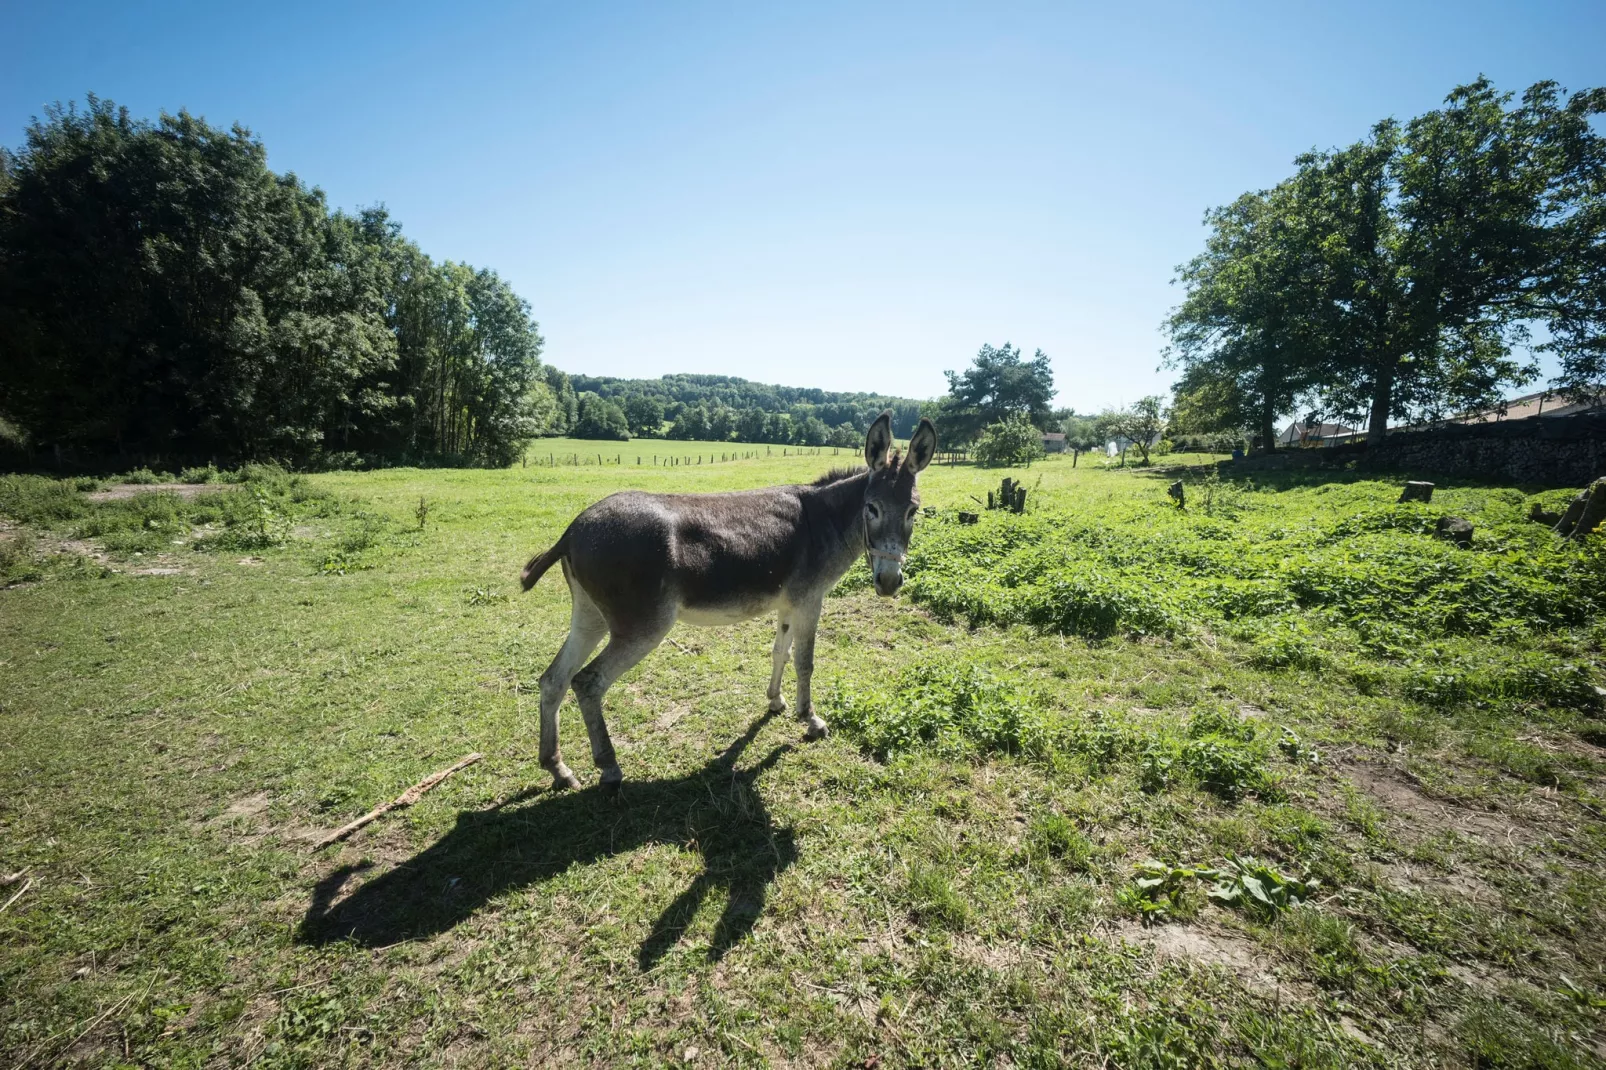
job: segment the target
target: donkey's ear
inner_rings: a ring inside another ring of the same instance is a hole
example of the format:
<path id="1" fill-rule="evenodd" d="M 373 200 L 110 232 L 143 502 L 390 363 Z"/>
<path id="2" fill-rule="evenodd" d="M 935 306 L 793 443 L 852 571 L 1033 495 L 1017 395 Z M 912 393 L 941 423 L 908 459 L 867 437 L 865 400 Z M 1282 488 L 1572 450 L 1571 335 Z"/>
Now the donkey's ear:
<path id="1" fill-rule="evenodd" d="M 889 451 L 893 443 L 891 428 L 891 411 L 886 411 L 879 416 L 872 423 L 868 431 L 865 446 L 865 461 L 872 471 L 879 470 L 887 464 Z"/>
<path id="2" fill-rule="evenodd" d="M 904 465 L 913 472 L 918 473 L 928 466 L 936 451 L 937 438 L 934 426 L 928 418 L 922 418 L 918 427 L 910 440 Z"/>

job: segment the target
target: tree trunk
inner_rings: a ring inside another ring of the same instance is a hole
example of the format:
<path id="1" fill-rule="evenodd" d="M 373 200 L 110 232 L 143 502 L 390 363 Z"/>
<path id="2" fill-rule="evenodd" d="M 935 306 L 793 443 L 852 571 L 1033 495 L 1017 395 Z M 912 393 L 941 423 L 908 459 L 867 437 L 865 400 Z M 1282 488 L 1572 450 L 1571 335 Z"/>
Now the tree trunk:
<path id="1" fill-rule="evenodd" d="M 1276 414 L 1269 394 L 1261 400 L 1260 429 L 1262 445 L 1262 449 L 1267 452 L 1273 452 L 1276 448 L 1276 435 L 1275 422 Z"/>
<path id="2" fill-rule="evenodd" d="M 1568 537 L 1574 540 L 1579 540 L 1595 531 L 1606 518 L 1606 479 L 1598 479 L 1584 493 L 1587 497 L 1576 524 L 1571 531 Z"/>
<path id="3" fill-rule="evenodd" d="M 1367 435 L 1368 444 L 1381 442 L 1387 433 L 1387 425 L 1392 403 L 1392 394 L 1394 363 L 1392 358 L 1385 362 L 1381 362 L 1377 368 Z"/>

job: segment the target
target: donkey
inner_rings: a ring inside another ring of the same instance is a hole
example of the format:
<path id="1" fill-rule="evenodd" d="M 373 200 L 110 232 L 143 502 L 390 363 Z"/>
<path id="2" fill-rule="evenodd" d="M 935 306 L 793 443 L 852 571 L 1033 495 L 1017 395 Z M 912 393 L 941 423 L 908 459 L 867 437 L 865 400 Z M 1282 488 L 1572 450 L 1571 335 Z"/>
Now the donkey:
<path id="1" fill-rule="evenodd" d="M 866 468 L 835 470 L 808 485 L 787 485 L 751 491 L 702 494 L 615 493 L 583 511 L 550 549 L 530 560 L 521 575 L 526 592 L 555 564 L 561 562 L 573 605 L 569 635 L 540 681 L 540 763 L 552 774 L 554 790 L 581 786 L 559 752 L 558 711 L 566 691 L 573 685 L 604 787 L 616 787 L 623 779 L 603 716 L 603 696 L 620 677 L 661 643 L 678 620 L 701 625 L 727 624 L 774 612 L 778 622 L 767 694 L 771 713 L 786 709 L 780 688 L 787 659 L 795 646 L 797 716 L 807 724 L 805 739 L 823 738 L 829 729 L 814 709 L 810 692 L 816 632 L 824 596 L 862 553 L 869 558 L 877 594 L 892 597 L 902 584 L 902 566 L 920 502 L 915 480 L 936 453 L 937 435 L 931 422 L 923 418 L 902 458 L 893 447 L 890 411 L 873 421 L 865 441 Z M 583 664 L 606 634 L 609 642 L 589 664 Z"/>

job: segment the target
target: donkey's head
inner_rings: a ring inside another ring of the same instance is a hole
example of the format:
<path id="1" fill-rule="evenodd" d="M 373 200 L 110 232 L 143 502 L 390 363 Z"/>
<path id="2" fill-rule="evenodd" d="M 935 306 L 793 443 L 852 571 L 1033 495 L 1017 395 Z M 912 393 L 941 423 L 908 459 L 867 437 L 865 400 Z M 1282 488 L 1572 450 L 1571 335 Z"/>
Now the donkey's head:
<path id="1" fill-rule="evenodd" d="M 865 538 L 876 592 L 884 596 L 893 596 L 903 583 L 902 566 L 919 508 L 917 476 L 931 461 L 937 446 L 935 429 L 929 419 L 922 419 L 909 444 L 907 454 L 901 456 L 892 448 L 891 413 L 884 413 L 872 423 L 867 434 L 864 457 L 871 471 L 864 502 Z"/>

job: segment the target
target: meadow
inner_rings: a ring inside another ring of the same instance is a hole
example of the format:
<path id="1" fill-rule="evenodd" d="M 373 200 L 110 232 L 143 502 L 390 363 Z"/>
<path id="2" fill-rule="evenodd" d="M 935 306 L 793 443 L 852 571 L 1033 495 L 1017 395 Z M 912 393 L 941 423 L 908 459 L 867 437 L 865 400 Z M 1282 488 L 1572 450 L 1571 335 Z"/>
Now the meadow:
<path id="1" fill-rule="evenodd" d="M 811 479 L 846 455 L 700 443 L 542 443 L 509 470 L 185 473 L 201 493 L 0 476 L 0 1001 L 0 1065 L 352 1067 L 539 1065 L 1577 1067 L 1606 1065 L 1606 727 L 1601 696 L 1606 540 L 1563 544 L 1526 514 L 1563 503 L 1573 491 L 1443 482 L 1429 504 L 1396 504 L 1401 478 L 1224 477 L 1207 458 L 1144 471 L 1055 457 L 1020 472 L 932 466 L 900 598 L 876 599 L 858 566 L 826 602 L 814 688 L 833 735 L 808 745 L 796 720 L 764 713 L 771 624 L 681 628 L 609 693 L 608 717 L 627 783 L 616 798 L 599 791 L 576 707 L 563 708 L 563 745 L 585 789 L 553 794 L 536 760 L 537 680 L 568 628 L 568 593 L 552 576 L 520 595 L 517 571 L 583 507 L 615 489 L 724 490 Z M 472 751 L 486 756 L 406 808 L 320 850 L 319 837 Z M 1028 510 L 958 521 L 1004 474 L 1026 481 Z M 1476 525 L 1469 550 L 1434 536 L 1446 513 Z M 1187 510 L 1165 495 L 1183 478 Z"/>

